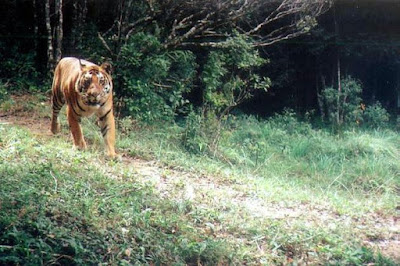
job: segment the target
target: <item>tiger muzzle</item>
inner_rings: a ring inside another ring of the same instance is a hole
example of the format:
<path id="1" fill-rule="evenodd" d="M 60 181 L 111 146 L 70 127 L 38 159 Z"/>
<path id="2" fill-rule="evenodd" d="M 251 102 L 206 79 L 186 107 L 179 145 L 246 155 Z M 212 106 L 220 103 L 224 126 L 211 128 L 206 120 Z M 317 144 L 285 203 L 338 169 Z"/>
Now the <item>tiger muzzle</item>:
<path id="1" fill-rule="evenodd" d="M 94 105 L 99 104 L 100 100 L 101 89 L 96 86 L 91 86 L 87 92 L 87 96 L 88 104 L 90 105 Z"/>

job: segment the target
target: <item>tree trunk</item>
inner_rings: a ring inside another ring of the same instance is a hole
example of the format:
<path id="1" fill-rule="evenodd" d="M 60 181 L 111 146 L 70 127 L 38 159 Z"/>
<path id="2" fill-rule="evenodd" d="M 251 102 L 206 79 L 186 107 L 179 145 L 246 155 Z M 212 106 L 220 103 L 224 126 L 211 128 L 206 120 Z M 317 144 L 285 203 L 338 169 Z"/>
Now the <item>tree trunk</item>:
<path id="1" fill-rule="evenodd" d="M 60 61 L 62 54 L 62 50 L 63 30 L 63 18 L 62 5 L 63 1 L 61 0 L 56 0 L 55 8 L 58 15 L 58 21 L 56 38 L 56 42 L 55 61 L 56 62 Z"/>
<path id="2" fill-rule="evenodd" d="M 45 18 L 47 34 L 47 56 L 48 54 L 47 66 L 50 71 L 53 71 L 54 67 L 54 54 L 53 41 L 51 25 L 50 18 L 50 0 L 46 0 L 45 3 Z"/>
<path id="3" fill-rule="evenodd" d="M 324 104 L 323 100 L 322 91 L 325 90 L 325 77 L 323 77 L 319 70 L 318 70 L 315 77 L 316 79 L 316 89 L 317 101 L 321 117 L 322 122 L 326 121 L 325 120 L 326 115 L 325 113 Z M 320 88 L 319 83 L 319 77 L 321 77 L 322 88 Z"/>
<path id="4" fill-rule="evenodd" d="M 33 8 L 34 24 L 34 47 L 35 51 L 37 50 L 38 42 L 38 20 L 37 16 L 38 9 L 36 1 L 37 0 L 33 0 L 32 4 Z"/>
<path id="5" fill-rule="evenodd" d="M 340 100 L 342 93 L 341 78 L 341 74 L 340 57 L 339 52 L 338 50 L 337 61 L 337 76 L 338 84 L 337 91 L 338 89 L 337 102 L 338 109 L 337 116 L 337 123 L 339 126 L 342 125 L 344 118 L 344 112 L 343 108 L 344 104 Z"/>
<path id="6" fill-rule="evenodd" d="M 74 0 L 72 4 L 72 14 L 71 35 L 68 41 L 68 45 L 64 49 L 64 53 L 75 54 L 80 54 L 79 50 L 81 46 L 81 40 L 83 39 L 84 29 L 86 19 L 87 11 L 87 0 Z"/>
<path id="7" fill-rule="evenodd" d="M 333 10 L 333 14 L 335 30 L 336 53 L 337 65 L 337 106 L 336 121 L 338 126 L 342 125 L 342 124 L 344 117 L 342 105 L 340 98 L 342 93 L 341 80 L 341 74 L 340 57 L 339 36 L 340 32 L 339 31 L 339 26 L 337 20 L 336 10 L 336 6 L 334 3 Z"/>
<path id="8" fill-rule="evenodd" d="M 84 30 L 83 29 L 83 25 L 85 25 L 87 12 L 87 0 L 83 0 L 82 3 L 81 12 L 79 14 L 79 25 L 82 25 L 82 29 L 81 27 L 78 32 L 79 32 L 79 35 L 78 44 L 81 39 L 82 39 Z"/>
<path id="9" fill-rule="evenodd" d="M 399 66 L 397 70 L 396 89 L 397 98 L 396 101 L 396 112 L 399 117 L 400 113 L 400 69 Z"/>

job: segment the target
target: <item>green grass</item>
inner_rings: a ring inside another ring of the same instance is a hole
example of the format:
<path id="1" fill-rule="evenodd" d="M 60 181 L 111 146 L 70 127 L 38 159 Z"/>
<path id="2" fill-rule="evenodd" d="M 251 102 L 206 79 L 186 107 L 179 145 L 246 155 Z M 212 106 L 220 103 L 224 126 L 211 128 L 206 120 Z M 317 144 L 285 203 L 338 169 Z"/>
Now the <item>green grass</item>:
<path id="1" fill-rule="evenodd" d="M 70 149 L 70 145 L 52 142 L 44 143 L 38 142 L 25 130 L 1 126 L 0 176 L 2 183 L 0 190 L 1 203 L 0 208 L 0 264 L 30 264 L 35 265 L 43 263 L 80 264 L 90 264 L 103 262 L 112 263 L 122 262 L 143 263 L 150 261 L 164 264 L 197 262 L 197 260 L 211 264 L 230 260 L 225 254 L 230 254 L 229 249 L 224 243 L 204 235 L 190 223 L 184 210 L 177 209 L 174 202 L 167 200 L 161 200 L 151 187 L 134 182 L 136 176 L 123 174 L 109 178 L 99 169 L 100 159 L 87 152 L 78 152 Z"/>
<path id="2" fill-rule="evenodd" d="M 26 128 L 0 123 L 0 265 L 22 264 L 27 265 L 49 264 L 78 265 L 106 264 L 209 265 L 261 265 L 301 264 L 362 265 L 373 263 L 380 265 L 396 265 L 395 259 L 379 253 L 371 246 L 382 240 L 389 241 L 399 235 L 398 229 L 391 229 L 389 225 L 398 214 L 400 167 L 400 138 L 397 132 L 389 130 L 348 130 L 339 135 L 335 135 L 326 130 L 312 128 L 310 124 L 301 122 L 289 115 L 281 115 L 264 122 L 250 117 L 231 118 L 224 124 L 216 150 L 210 149 L 206 133 L 202 136 L 198 130 L 188 132 L 184 125 L 172 124 L 141 126 L 130 119 L 119 120 L 117 150 L 126 156 L 122 161 L 108 161 L 104 156 L 101 135 L 93 119 L 83 119 L 84 129 L 90 149 L 83 152 L 73 149 L 67 134 L 68 128 L 62 115 L 63 133 L 60 137 L 39 136 Z M 203 142 L 200 150 L 189 152 L 184 136 Z M 29 104 L 41 118 L 48 116 L 41 105 Z"/>
<path id="3" fill-rule="evenodd" d="M 341 209 L 348 207 L 351 214 L 357 211 L 361 213 L 371 211 L 394 212 L 398 202 L 397 191 L 400 186 L 400 134 L 390 130 L 346 131 L 341 135 L 335 135 L 326 130 L 314 129 L 307 123 L 299 122 L 294 117 L 284 118 L 277 116 L 268 121 L 260 122 L 250 117 L 244 117 L 229 122 L 223 131 L 217 152 L 194 154 L 186 151 L 182 143 L 184 129 L 176 125 L 134 130 L 122 135 L 118 147 L 134 156 L 146 158 L 154 158 L 168 165 L 179 166 L 190 171 L 204 172 L 220 178 L 252 183 L 258 187 L 265 187 L 271 195 L 270 200 L 311 200 L 327 202 Z"/>

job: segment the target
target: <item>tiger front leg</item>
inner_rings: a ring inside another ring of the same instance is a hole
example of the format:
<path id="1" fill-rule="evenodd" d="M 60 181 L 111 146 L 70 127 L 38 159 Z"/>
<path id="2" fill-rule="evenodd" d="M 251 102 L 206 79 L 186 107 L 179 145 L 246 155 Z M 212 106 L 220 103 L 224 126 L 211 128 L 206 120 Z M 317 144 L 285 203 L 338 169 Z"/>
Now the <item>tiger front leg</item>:
<path id="1" fill-rule="evenodd" d="M 74 144 L 77 148 L 82 150 L 87 148 L 87 146 L 85 141 L 83 135 L 82 129 L 80 123 L 80 116 L 76 115 L 73 110 L 73 108 L 68 105 L 67 108 L 67 116 L 70 129 L 73 139 Z"/>
<path id="2" fill-rule="evenodd" d="M 98 121 L 101 131 L 105 144 L 107 152 L 107 154 L 110 158 L 114 158 L 116 157 L 115 148 L 115 120 L 113 115 L 112 106 L 111 108 L 105 111 L 98 114 L 99 119 Z"/>
<path id="3" fill-rule="evenodd" d="M 52 91 L 52 109 L 51 128 L 51 132 L 54 134 L 56 134 L 60 132 L 61 130 L 61 128 L 58 116 L 61 109 L 64 104 L 64 100 L 58 95 L 61 93 L 57 93 L 58 89 L 59 88 L 53 88 Z"/>
<path id="4" fill-rule="evenodd" d="M 59 120 L 57 116 L 53 112 L 51 123 L 51 132 L 54 134 L 58 134 L 61 130 L 61 128 Z"/>

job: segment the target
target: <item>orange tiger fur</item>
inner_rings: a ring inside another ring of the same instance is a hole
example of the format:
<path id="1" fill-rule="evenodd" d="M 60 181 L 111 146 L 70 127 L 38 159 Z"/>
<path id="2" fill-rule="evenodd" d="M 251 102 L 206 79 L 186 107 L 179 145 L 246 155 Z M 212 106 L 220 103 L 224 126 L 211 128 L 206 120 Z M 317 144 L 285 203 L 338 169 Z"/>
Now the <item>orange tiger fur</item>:
<path id="1" fill-rule="evenodd" d="M 52 88 L 52 113 L 51 130 L 54 135 L 60 131 L 60 126 L 58 116 L 60 110 L 65 103 L 67 104 L 67 117 L 70 129 L 73 137 L 74 145 L 81 149 L 86 149 L 86 144 L 83 135 L 80 123 L 82 117 L 87 117 L 96 114 L 106 146 L 107 152 L 110 157 L 115 157 L 115 122 L 113 112 L 113 104 L 112 91 L 113 87 L 111 75 L 111 67 L 107 62 L 99 66 L 88 61 L 70 57 L 66 57 L 59 62 L 55 70 Z"/>

